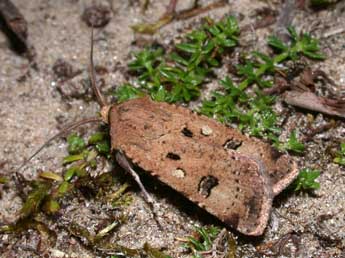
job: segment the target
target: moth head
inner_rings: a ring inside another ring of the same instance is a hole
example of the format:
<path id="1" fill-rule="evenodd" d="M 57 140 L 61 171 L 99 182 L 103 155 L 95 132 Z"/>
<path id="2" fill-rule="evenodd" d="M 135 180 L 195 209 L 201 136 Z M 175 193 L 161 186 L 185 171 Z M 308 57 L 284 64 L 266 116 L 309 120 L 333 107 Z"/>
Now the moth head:
<path id="1" fill-rule="evenodd" d="M 100 114 L 101 116 L 102 122 L 105 122 L 103 123 L 109 124 L 109 113 L 111 106 L 112 105 L 107 105 L 102 107 L 101 108 Z"/>

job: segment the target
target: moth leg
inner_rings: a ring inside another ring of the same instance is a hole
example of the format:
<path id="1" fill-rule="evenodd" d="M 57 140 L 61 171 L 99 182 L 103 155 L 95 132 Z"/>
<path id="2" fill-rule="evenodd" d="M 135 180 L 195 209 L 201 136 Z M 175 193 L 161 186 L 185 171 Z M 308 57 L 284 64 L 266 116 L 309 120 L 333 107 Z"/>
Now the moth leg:
<path id="1" fill-rule="evenodd" d="M 145 188 L 141 181 L 139 176 L 132 167 L 128 160 L 122 152 L 118 151 L 116 153 L 116 159 L 120 166 L 124 169 L 129 173 L 131 174 L 131 175 L 139 186 L 143 194 L 145 199 L 148 203 L 153 204 L 154 202 L 153 198 L 150 195 Z"/>

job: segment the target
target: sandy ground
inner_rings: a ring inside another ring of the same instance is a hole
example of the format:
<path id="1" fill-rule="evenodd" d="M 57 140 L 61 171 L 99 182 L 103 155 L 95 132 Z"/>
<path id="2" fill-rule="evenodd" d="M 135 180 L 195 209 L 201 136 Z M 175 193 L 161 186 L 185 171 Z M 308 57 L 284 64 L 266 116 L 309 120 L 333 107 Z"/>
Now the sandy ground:
<path id="1" fill-rule="evenodd" d="M 98 111 L 98 105 L 93 101 L 62 97 L 58 91 L 52 68 L 57 59 L 63 59 L 71 63 L 75 70 L 79 69 L 83 72 L 62 86 L 69 87 L 73 84 L 78 85 L 87 78 L 88 57 L 90 49 L 90 29 L 81 19 L 82 11 L 92 2 L 85 0 L 69 0 L 57 1 L 37 0 L 31 1 L 13 0 L 28 21 L 30 42 L 35 46 L 37 54 L 36 58 L 39 70 L 30 69 L 27 59 L 17 55 L 9 49 L 6 37 L 0 32 L 0 161 L 5 163 L 1 173 L 7 175 L 16 167 L 50 136 L 56 133 L 61 124 L 92 116 Z M 304 156 L 295 157 L 301 168 L 306 166 L 318 169 L 322 172 L 319 180 L 321 187 L 314 195 L 289 193 L 280 195 L 275 201 L 270 223 L 263 237 L 255 238 L 245 238 L 234 234 L 238 241 L 238 254 L 242 257 L 262 257 L 254 247 L 272 243 L 278 239 L 291 237 L 288 244 L 280 249 L 281 257 L 345 257 L 345 182 L 344 169 L 331 162 L 331 158 L 326 153 L 327 148 L 345 139 L 344 121 L 338 120 L 338 127 L 316 136 L 308 145 Z M 193 208 L 187 210 L 161 193 L 154 195 L 160 207 L 157 212 L 160 228 L 152 218 L 152 214 L 140 195 L 135 191 L 133 203 L 127 208 L 128 221 L 116 231 L 110 239 L 131 248 L 140 248 L 146 242 L 165 251 L 173 257 L 187 257 L 191 255 L 182 252 L 181 244 L 175 237 L 184 237 L 193 233 L 193 226 L 212 223 L 193 213 Z M 95 63 L 106 67 L 109 72 L 101 77 L 105 80 L 105 89 L 114 88 L 127 80 L 121 71 L 126 68 L 136 37 L 129 26 L 140 21 L 153 21 L 163 13 L 168 1 L 153 1 L 145 15 L 141 14 L 139 5 L 134 1 L 113 1 L 114 12 L 108 25 L 95 31 Z M 338 4 L 336 8 L 315 12 L 298 11 L 292 21 L 298 30 L 312 31 L 313 35 L 321 38 L 322 49 L 328 56 L 327 60 L 312 66 L 322 68 L 339 86 L 334 89 L 342 95 L 345 91 L 345 58 L 344 31 L 345 21 L 344 8 Z M 48 148 L 20 172 L 28 179 L 35 179 L 39 170 L 62 172 L 61 161 L 66 154 L 65 141 L 57 141 Z M 48 225 L 58 233 L 57 244 L 46 251 L 49 257 L 96 257 L 96 255 L 52 222 Z M 2 257 L 40 257 L 27 246 L 34 246 L 37 232 L 31 230 L 22 236 L 0 235 L 0 247 L 3 252 Z M 98 221 L 105 214 L 95 200 L 80 202 L 74 199 L 61 220 L 68 218 L 83 223 L 93 232 Z M 216 20 L 226 14 L 231 13 L 243 18 L 239 25 L 251 24 L 254 10 L 266 6 L 280 7 L 277 1 L 232 1 L 224 8 L 212 11 L 208 14 Z M 6 223 L 14 221 L 22 203 L 13 185 L 12 187 L 2 187 L 0 203 L 0 223 Z M 176 21 L 160 30 L 154 37 L 157 41 L 167 45 L 171 43 L 179 32 L 191 27 L 200 20 L 200 16 L 184 21 Z M 258 48 L 265 43 L 261 40 L 274 29 L 274 25 L 247 35 L 249 47 Z M 291 114 L 286 126 L 294 125 L 303 128 L 308 120 L 307 113 L 291 108 Z M 314 113 L 316 127 L 332 119 L 331 118 Z M 291 243 L 292 239 L 298 239 L 299 245 L 298 251 Z M 189 7 L 191 1 L 183 1 L 179 8 Z M 17 80 L 26 73 L 30 73 L 25 80 Z M 253 44 L 253 37 L 259 42 Z"/>

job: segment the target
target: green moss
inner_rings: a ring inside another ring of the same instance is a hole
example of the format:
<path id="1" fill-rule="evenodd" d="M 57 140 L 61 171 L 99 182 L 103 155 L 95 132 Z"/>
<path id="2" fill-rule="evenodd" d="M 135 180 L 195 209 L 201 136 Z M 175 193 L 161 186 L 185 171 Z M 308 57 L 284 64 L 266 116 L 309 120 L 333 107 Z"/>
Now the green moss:
<path id="1" fill-rule="evenodd" d="M 80 137 L 77 135 L 73 133 L 67 137 L 68 148 L 68 152 L 71 154 L 79 154 L 85 149 L 86 145 L 85 141 Z"/>
<path id="2" fill-rule="evenodd" d="M 320 188 L 320 184 L 319 183 L 315 181 L 320 175 L 320 171 L 316 170 L 313 170 L 309 168 L 305 168 L 301 170 L 300 170 L 299 174 L 295 181 L 293 182 L 292 187 L 296 192 L 303 191 L 308 191 L 318 189 Z"/>
<path id="3" fill-rule="evenodd" d="M 31 215 L 38 212 L 43 201 L 48 195 L 51 187 L 51 184 L 48 182 L 35 181 L 34 183 L 33 181 L 33 188 L 29 193 L 20 211 L 20 217 L 23 218 L 29 217 Z"/>

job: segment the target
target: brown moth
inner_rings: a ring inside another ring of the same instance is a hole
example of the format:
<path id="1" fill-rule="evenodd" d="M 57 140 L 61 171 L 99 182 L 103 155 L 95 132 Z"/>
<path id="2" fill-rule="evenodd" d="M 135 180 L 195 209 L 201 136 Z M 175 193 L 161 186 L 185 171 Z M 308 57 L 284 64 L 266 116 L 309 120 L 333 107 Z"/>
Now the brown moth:
<path id="1" fill-rule="evenodd" d="M 246 136 L 235 130 L 207 117 L 199 115 L 186 108 L 165 103 L 154 102 L 148 98 L 140 98 L 107 108 L 110 128 L 111 146 L 113 151 L 120 151 L 135 164 L 185 196 L 230 226 L 247 235 L 261 235 L 264 231 L 269 218 L 273 197 L 283 190 L 297 175 L 298 171 L 296 165 L 288 155 L 283 155 L 264 142 Z"/>

